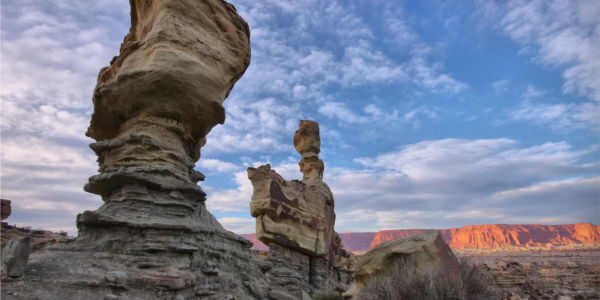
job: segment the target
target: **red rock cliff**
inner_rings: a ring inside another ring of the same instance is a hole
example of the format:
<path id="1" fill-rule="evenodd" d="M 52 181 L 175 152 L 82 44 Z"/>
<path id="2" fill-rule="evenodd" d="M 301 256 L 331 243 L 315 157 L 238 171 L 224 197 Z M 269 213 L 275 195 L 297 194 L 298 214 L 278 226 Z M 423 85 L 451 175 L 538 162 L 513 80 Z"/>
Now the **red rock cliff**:
<path id="1" fill-rule="evenodd" d="M 579 223 L 563 225 L 509 225 L 505 224 L 471 225 L 459 228 L 445 229 L 440 230 L 444 239 L 452 249 L 477 248 L 498 248 L 516 246 L 538 246 L 555 245 L 594 244 L 600 246 L 600 226 L 589 223 Z M 400 229 L 398 230 L 385 230 L 377 232 L 345 233 L 340 234 L 344 248 L 353 252 L 364 252 L 383 242 L 391 240 L 398 239 L 425 231 L 424 229 Z M 255 243 L 253 249 L 264 251 L 269 248 L 257 240 L 254 234 L 244 234 L 243 237 Z"/>
<path id="2" fill-rule="evenodd" d="M 595 225 L 588 223 L 577 223 L 579 224 L 556 225 L 513 225 L 501 224 L 479 225 L 471 225 L 459 228 L 445 229 L 441 230 L 443 237 L 452 249 L 475 248 L 497 248 L 515 246 L 535 246 L 585 244 L 600 244 L 600 226 Z M 419 229 L 407 229 L 405 230 L 388 230 L 377 232 L 372 240 L 369 249 L 385 241 L 401 238 L 410 235 L 424 231 Z"/>

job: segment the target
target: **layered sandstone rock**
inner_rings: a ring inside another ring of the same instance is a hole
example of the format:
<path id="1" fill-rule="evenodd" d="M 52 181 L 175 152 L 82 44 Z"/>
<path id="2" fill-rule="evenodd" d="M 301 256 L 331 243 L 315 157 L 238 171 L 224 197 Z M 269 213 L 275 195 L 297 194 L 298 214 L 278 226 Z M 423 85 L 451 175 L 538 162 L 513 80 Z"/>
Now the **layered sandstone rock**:
<path id="1" fill-rule="evenodd" d="M 307 287 L 312 290 L 323 289 L 344 289 L 341 282 L 339 273 L 350 270 L 353 257 L 342 248 L 340 236 L 334 231 L 335 217 L 333 196 L 328 186 L 322 181 L 324 165 L 318 156 L 320 148 L 319 124 L 313 121 L 302 120 L 294 136 L 294 145 L 301 156 L 300 169 L 304 175 L 302 181 L 295 180 L 287 181 L 267 165 L 248 169 L 248 176 L 252 183 L 254 189 L 250 205 L 251 215 L 256 218 L 256 237 L 270 248 L 267 259 L 276 263 L 287 261 L 306 268 L 293 268 L 283 267 L 272 280 L 276 282 L 284 278 L 294 277 L 288 284 L 280 281 L 279 285 L 286 288 L 294 288 L 294 286 Z"/>
<path id="2" fill-rule="evenodd" d="M 90 145 L 98 156 L 100 174 L 90 178 L 85 190 L 102 196 L 105 204 L 95 212 L 86 212 L 78 217 L 78 225 L 84 233 L 94 226 L 116 225 L 147 226 L 193 231 L 205 229 L 224 231 L 204 206 L 205 194 L 196 183 L 205 177 L 193 169 L 200 156 L 200 149 L 206 142 L 206 134 L 217 124 L 224 122 L 225 112 L 221 105 L 236 81 L 245 71 L 249 63 L 250 55 L 248 26 L 231 5 L 219 0 L 203 1 L 131 0 L 131 29 L 121 46 L 120 54 L 112 60 L 110 66 L 101 69 L 93 96 L 94 110 L 87 135 L 98 141 Z"/>
<path id="3" fill-rule="evenodd" d="M 450 276 L 456 278 L 460 278 L 460 270 L 458 265 L 458 261 L 452 251 L 443 239 L 439 231 L 434 230 L 430 230 L 404 238 L 383 243 L 377 246 L 358 258 L 355 266 L 354 283 L 352 289 L 346 294 L 356 296 L 368 279 L 375 277 L 383 277 L 390 276 L 394 265 L 398 263 L 413 266 L 418 271 L 426 272 L 428 270 L 443 270 Z"/>
<path id="4" fill-rule="evenodd" d="M 519 296 L 525 299 L 600 299 L 600 248 L 596 247 L 584 248 L 558 247 L 554 249 L 536 248 L 523 249 L 517 248 L 498 250 L 473 249 L 466 251 L 458 251 L 457 255 L 485 267 L 493 278 L 493 285 L 508 299 L 511 294 L 515 300 Z"/>
<path id="5" fill-rule="evenodd" d="M 333 196 L 328 186 L 322 180 L 324 165 L 318 156 L 320 149 L 319 127 L 317 122 L 302 120 L 299 127 L 294 136 L 294 144 L 298 152 L 303 156 L 299 164 L 304 177 L 302 181 L 295 180 L 287 181 L 267 165 L 248 169 L 248 176 L 253 185 L 253 193 L 250 205 L 250 210 L 253 217 L 257 218 L 256 229 L 257 238 L 266 244 L 277 243 L 297 250 L 312 256 L 326 256 L 332 261 L 334 254 L 334 230 L 335 218 Z"/>

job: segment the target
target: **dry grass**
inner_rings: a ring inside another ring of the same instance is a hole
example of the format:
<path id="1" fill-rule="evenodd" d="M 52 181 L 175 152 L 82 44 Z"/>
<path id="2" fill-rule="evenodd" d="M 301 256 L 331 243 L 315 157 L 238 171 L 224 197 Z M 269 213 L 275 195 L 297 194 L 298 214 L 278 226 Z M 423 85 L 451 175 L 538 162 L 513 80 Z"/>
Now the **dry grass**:
<path id="1" fill-rule="evenodd" d="M 491 277 L 483 270 L 471 264 L 468 260 L 462 259 L 460 263 L 461 278 L 453 278 L 446 270 L 433 270 L 419 271 L 412 265 L 398 261 L 393 265 L 391 276 L 386 278 L 378 277 L 374 277 L 369 279 L 361 290 L 358 300 L 399 300 L 403 299 L 420 300 L 468 300 L 491 299 L 499 299 L 497 292 L 490 287 L 491 281 Z"/>

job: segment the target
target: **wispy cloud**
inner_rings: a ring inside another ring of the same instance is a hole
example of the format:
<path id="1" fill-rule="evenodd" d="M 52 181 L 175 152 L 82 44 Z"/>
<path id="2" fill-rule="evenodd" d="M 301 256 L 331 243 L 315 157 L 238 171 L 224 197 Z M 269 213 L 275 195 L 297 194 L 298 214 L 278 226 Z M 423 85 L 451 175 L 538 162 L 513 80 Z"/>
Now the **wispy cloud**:
<path id="1" fill-rule="evenodd" d="M 533 56 L 533 61 L 548 66 L 562 69 L 562 75 L 564 79 L 563 92 L 600 100 L 600 56 L 596 55 L 600 52 L 600 6 L 596 0 L 568 1 L 554 0 L 550 1 L 538 0 L 531 1 L 525 0 L 516 0 L 499 3 L 491 1 L 479 1 L 480 8 L 479 12 L 489 20 L 500 20 L 495 25 L 499 26 L 506 34 L 522 46 L 522 54 Z"/>
<path id="2" fill-rule="evenodd" d="M 493 89 L 496 93 L 503 93 L 507 91 L 510 84 L 510 81 L 506 79 L 500 79 L 502 80 L 495 81 L 490 84 Z"/>
<path id="3" fill-rule="evenodd" d="M 596 102 L 572 103 L 560 103 L 556 104 L 548 103 L 541 103 L 530 101 L 524 101 L 514 110 L 509 113 L 508 118 L 513 121 L 525 121 L 541 127 L 548 128 L 560 133 L 569 133 L 578 130 L 587 130 L 595 132 L 600 132 L 600 104 Z"/>
<path id="4" fill-rule="evenodd" d="M 238 234 L 251 233 L 255 232 L 255 218 L 244 218 L 226 217 L 223 218 L 219 218 L 218 220 L 225 228 Z"/>

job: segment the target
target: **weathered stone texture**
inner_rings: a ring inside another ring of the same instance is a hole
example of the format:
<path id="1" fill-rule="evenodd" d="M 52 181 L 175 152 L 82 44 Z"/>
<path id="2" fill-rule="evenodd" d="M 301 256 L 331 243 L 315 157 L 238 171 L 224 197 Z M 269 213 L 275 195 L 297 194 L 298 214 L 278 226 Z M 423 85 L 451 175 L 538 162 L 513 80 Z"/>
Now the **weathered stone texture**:
<path id="1" fill-rule="evenodd" d="M 27 263 L 29 258 L 30 252 L 30 241 L 29 237 L 16 237 L 8 242 L 8 244 L 3 248 L 2 253 L 2 275 L 6 275 L 12 277 L 19 277 L 24 275 L 25 269 Z"/>
<path id="2" fill-rule="evenodd" d="M 352 287 L 347 294 L 356 296 L 367 280 L 373 276 L 390 276 L 393 267 L 395 263 L 409 264 L 415 267 L 417 271 L 425 273 L 426 270 L 445 270 L 451 278 L 460 278 L 460 271 L 457 258 L 442 237 L 439 231 L 435 230 L 429 230 L 404 238 L 385 242 L 377 246 L 358 258 L 354 267 L 354 282 Z"/>
<path id="3" fill-rule="evenodd" d="M 302 120 L 294 136 L 294 145 L 302 157 L 299 166 L 304 175 L 302 181 L 295 180 L 287 181 L 267 165 L 248 169 L 248 176 L 252 183 L 254 189 L 250 205 L 251 214 L 256 218 L 256 237 L 270 247 L 268 258 L 275 266 L 296 261 L 300 257 L 304 257 L 303 262 L 294 264 L 302 268 L 282 269 L 283 274 L 269 277 L 271 283 L 296 292 L 295 286 L 305 291 L 330 290 L 343 290 L 350 279 L 350 273 L 353 257 L 342 248 L 340 236 L 334 231 L 335 217 L 333 196 L 328 186 L 322 181 L 324 165 L 318 156 L 320 149 L 319 124 L 313 121 Z M 283 282 L 285 278 L 294 278 L 293 282 Z"/>
<path id="4" fill-rule="evenodd" d="M 6 199 L 0 199 L 0 202 L 1 220 L 4 220 L 10 216 L 11 212 L 11 201 Z"/>

